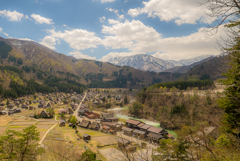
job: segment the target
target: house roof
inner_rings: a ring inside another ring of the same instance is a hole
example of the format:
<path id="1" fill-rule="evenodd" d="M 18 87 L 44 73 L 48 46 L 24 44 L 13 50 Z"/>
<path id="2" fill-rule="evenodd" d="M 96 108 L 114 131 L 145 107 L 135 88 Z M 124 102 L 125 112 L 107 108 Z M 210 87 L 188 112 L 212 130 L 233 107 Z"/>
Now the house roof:
<path id="1" fill-rule="evenodd" d="M 109 122 L 102 122 L 102 125 L 114 126 L 118 125 L 117 124 Z"/>
<path id="2" fill-rule="evenodd" d="M 150 132 L 147 136 L 158 140 L 162 138 L 164 137 L 160 134 L 158 134 Z"/>
<path id="3" fill-rule="evenodd" d="M 129 124 L 137 125 L 141 123 L 140 121 L 130 119 L 125 122 L 127 123 L 131 123 Z"/>
<path id="4" fill-rule="evenodd" d="M 163 129 L 151 126 L 147 131 L 155 133 L 160 133 Z"/>
<path id="5" fill-rule="evenodd" d="M 61 123 L 65 123 L 65 121 L 63 120 L 58 121 Z"/>
<path id="6" fill-rule="evenodd" d="M 126 131 L 130 132 L 134 130 L 130 128 L 129 128 L 127 128 L 127 127 L 122 130 Z"/>
<path id="7" fill-rule="evenodd" d="M 82 120 L 82 123 L 81 121 L 80 126 L 85 127 L 87 127 L 89 123 L 90 122 L 86 120 Z"/>
<path id="8" fill-rule="evenodd" d="M 145 123 L 141 123 L 136 126 L 141 127 L 145 125 Z"/>
<path id="9" fill-rule="evenodd" d="M 134 133 L 137 133 L 143 135 L 146 133 L 146 132 L 135 129 L 136 130 L 131 131 Z"/>
<path id="10" fill-rule="evenodd" d="M 121 138 L 117 140 L 118 142 L 125 145 L 125 144 L 129 144 L 130 142 L 131 141 Z"/>
<path id="11" fill-rule="evenodd" d="M 102 129 L 105 129 L 107 130 L 111 127 L 106 126 L 102 126 Z"/>
<path id="12" fill-rule="evenodd" d="M 139 128 L 144 129 L 145 129 L 145 130 L 150 128 L 151 126 L 146 124 L 144 125 Z"/>
<path id="13" fill-rule="evenodd" d="M 90 125 L 90 128 L 96 128 L 98 124 L 99 125 L 100 124 L 96 122 L 92 122 Z"/>
<path id="14" fill-rule="evenodd" d="M 87 137 L 91 135 L 85 134 L 84 133 L 83 137 Z"/>

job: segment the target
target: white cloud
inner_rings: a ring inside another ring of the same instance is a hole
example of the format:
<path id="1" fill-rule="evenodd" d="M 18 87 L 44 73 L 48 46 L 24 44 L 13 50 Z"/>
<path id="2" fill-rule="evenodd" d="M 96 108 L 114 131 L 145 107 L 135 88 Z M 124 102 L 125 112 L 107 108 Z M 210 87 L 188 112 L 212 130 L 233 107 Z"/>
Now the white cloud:
<path id="1" fill-rule="evenodd" d="M 113 12 L 118 15 L 118 11 L 119 12 L 117 9 L 107 8 L 105 9 L 111 12 Z"/>
<path id="2" fill-rule="evenodd" d="M 15 10 L 11 12 L 12 11 L 7 10 L 4 10 L 0 11 L 0 16 L 8 18 L 9 21 L 21 21 L 21 20 L 24 16 L 24 14 L 20 13 Z"/>
<path id="3" fill-rule="evenodd" d="M 31 17 L 37 22 L 35 23 L 44 24 L 42 23 L 51 24 L 55 24 L 51 21 L 53 20 L 48 18 L 43 17 L 40 15 L 35 14 L 31 14 Z"/>
<path id="4" fill-rule="evenodd" d="M 101 3 L 112 2 L 116 1 L 114 0 L 101 0 Z"/>
<path id="5" fill-rule="evenodd" d="M 0 28 L 0 33 L 2 33 L 2 31 L 3 31 L 1 27 Z"/>
<path id="6" fill-rule="evenodd" d="M 25 15 L 25 18 L 31 20 L 32 21 L 32 19 L 30 19 L 28 15 Z"/>
<path id="7" fill-rule="evenodd" d="M 224 31 L 223 27 L 220 27 L 217 35 L 211 36 L 207 33 L 203 31 L 207 28 L 201 28 L 196 32 L 187 36 L 177 37 L 162 38 L 162 35 L 152 28 L 153 27 L 145 26 L 141 21 L 135 20 L 130 21 L 119 22 L 112 25 L 108 26 L 103 25 L 102 33 L 106 34 L 103 40 L 103 44 L 106 48 L 119 49 L 125 48 L 132 52 L 139 52 L 139 53 L 143 52 L 147 53 L 158 52 L 165 53 L 160 55 L 159 53 L 154 56 L 161 55 L 160 58 L 165 59 L 170 59 L 177 60 L 187 58 L 191 58 L 202 55 L 216 55 L 220 53 L 216 48 L 218 47 L 216 42 L 220 37 L 226 38 L 226 35 Z"/>
<path id="8" fill-rule="evenodd" d="M 57 40 L 53 37 L 51 36 L 47 36 L 43 38 L 45 39 L 42 40 L 42 42 L 39 43 L 53 50 L 55 49 L 56 41 Z"/>
<path id="9" fill-rule="evenodd" d="M 124 15 L 120 15 L 119 18 L 120 19 L 124 19 Z"/>
<path id="10" fill-rule="evenodd" d="M 149 0 L 148 2 L 144 1 L 143 2 L 144 6 L 143 8 L 139 8 L 129 9 L 127 13 L 133 17 L 139 16 L 138 15 L 143 13 L 148 14 L 148 17 L 159 17 L 161 21 L 168 21 L 175 20 L 175 21 L 178 25 L 185 24 L 196 24 L 196 20 L 205 23 L 210 23 L 214 21 L 214 19 L 206 15 L 208 11 L 206 7 L 207 6 L 198 6 L 198 4 L 199 0 L 177 0 L 179 1 L 173 0 Z"/>
<path id="11" fill-rule="evenodd" d="M 103 16 L 99 18 L 99 20 L 102 24 L 104 22 L 106 18 Z"/>
<path id="12" fill-rule="evenodd" d="M 108 23 L 111 24 L 115 24 L 119 23 L 119 21 L 111 19 L 108 19 Z"/>
<path id="13" fill-rule="evenodd" d="M 96 48 L 98 44 L 99 45 L 102 44 L 102 40 L 100 38 L 96 37 L 94 32 L 90 32 L 86 30 L 78 29 L 73 29 L 71 30 L 64 30 L 64 32 L 58 31 L 60 32 L 55 32 L 55 30 L 50 30 L 51 36 L 56 38 L 60 38 L 64 40 L 68 43 L 69 43 L 70 47 L 76 50 L 82 50 L 90 48 Z"/>
<path id="14" fill-rule="evenodd" d="M 78 59 L 84 59 L 95 60 L 96 58 L 97 57 L 92 57 L 88 55 L 84 55 L 82 52 L 78 51 L 72 51 L 74 52 L 70 52 L 69 55 L 71 55 Z"/>
<path id="15" fill-rule="evenodd" d="M 68 27 L 66 26 L 68 25 L 64 24 L 61 26 Z"/>
<path id="16" fill-rule="evenodd" d="M 8 36 L 10 35 L 4 32 L 2 33 L 6 36 Z"/>
<path id="17" fill-rule="evenodd" d="M 103 41 L 104 46 L 107 47 L 111 47 L 114 49 L 127 48 L 132 51 L 141 51 L 146 52 L 142 49 L 145 47 L 151 46 L 149 47 L 150 49 L 153 43 L 161 38 L 161 35 L 152 28 L 153 27 L 145 26 L 141 21 L 135 20 L 130 21 L 132 22 L 126 21 L 123 23 L 119 22 L 111 26 L 107 26 L 103 25 L 102 33 L 107 34 L 109 34 L 109 36 L 105 36 L 105 38 Z"/>
<path id="18" fill-rule="evenodd" d="M 119 52 L 121 53 L 117 52 L 112 52 L 104 56 L 100 59 L 98 60 L 105 62 L 109 61 L 111 58 L 120 57 L 130 56 L 134 55 L 143 54 L 147 54 L 143 52 Z"/>

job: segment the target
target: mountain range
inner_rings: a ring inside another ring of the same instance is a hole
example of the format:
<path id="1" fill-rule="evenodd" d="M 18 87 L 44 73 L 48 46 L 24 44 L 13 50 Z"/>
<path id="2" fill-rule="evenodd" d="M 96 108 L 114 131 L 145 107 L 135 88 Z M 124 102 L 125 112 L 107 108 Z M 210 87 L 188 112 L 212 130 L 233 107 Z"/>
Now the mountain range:
<path id="1" fill-rule="evenodd" d="M 181 66 L 186 66 L 193 65 L 188 68 L 184 68 L 186 69 L 190 69 L 199 62 L 207 61 L 209 57 L 213 57 L 213 55 L 203 55 L 195 58 L 189 59 L 183 59 L 178 61 L 170 60 L 164 60 L 154 57 L 150 55 L 145 54 L 141 54 L 137 55 L 121 57 L 115 57 L 108 59 L 103 60 L 119 66 L 129 66 L 138 69 L 146 71 L 151 71 L 158 72 L 169 71 L 167 70 L 169 69 L 177 67 L 178 68 Z M 187 72 L 187 70 L 184 70 L 184 72 L 179 72 L 182 73 Z M 172 71 L 170 70 L 169 70 L 170 73 Z"/>
<path id="2" fill-rule="evenodd" d="M 0 54 L 1 58 L 0 63 L 0 74 L 1 72 L 0 84 L 6 89 L 10 88 L 10 83 L 13 79 L 24 85 L 24 81 L 32 79 L 36 80 L 37 83 L 42 84 L 47 84 L 53 87 L 58 83 L 72 84 L 77 85 L 84 85 L 90 87 L 110 87 L 139 88 L 163 81 L 173 81 L 178 79 L 181 75 L 171 74 L 172 73 L 162 74 L 136 69 L 132 67 L 126 66 L 123 67 L 114 65 L 108 62 L 104 62 L 82 59 L 77 59 L 71 56 L 67 56 L 63 54 L 54 51 L 36 42 L 16 39 L 5 39 L 0 37 Z"/>

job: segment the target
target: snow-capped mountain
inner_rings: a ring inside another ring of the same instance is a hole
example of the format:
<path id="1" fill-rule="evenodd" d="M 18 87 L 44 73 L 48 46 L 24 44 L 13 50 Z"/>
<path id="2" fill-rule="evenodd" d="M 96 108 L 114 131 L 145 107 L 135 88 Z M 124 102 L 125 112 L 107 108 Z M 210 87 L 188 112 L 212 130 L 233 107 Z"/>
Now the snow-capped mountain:
<path id="1" fill-rule="evenodd" d="M 174 67 L 177 65 L 179 65 L 178 66 L 182 64 L 178 64 L 174 63 L 168 61 L 162 60 L 146 54 L 142 54 L 138 55 L 129 56 L 121 57 L 115 57 L 108 60 L 108 62 L 116 65 L 123 66 L 130 66 L 141 70 L 148 71 L 160 72 L 167 69 Z"/>
<path id="2" fill-rule="evenodd" d="M 170 60 L 167 61 L 174 63 L 177 62 L 181 64 L 183 65 L 181 66 L 185 66 L 190 65 L 194 63 L 199 62 L 209 57 L 214 57 L 214 55 L 201 55 L 203 56 L 194 57 L 196 58 L 186 59 L 182 59 L 178 61 Z"/>
<path id="3" fill-rule="evenodd" d="M 206 56 L 206 55 L 190 59 L 183 59 L 178 61 L 170 60 L 164 60 L 154 57 L 150 55 L 144 54 L 140 54 L 138 55 L 134 55 L 130 56 L 114 57 L 108 59 L 107 62 L 120 66 L 131 66 L 131 67 L 146 71 L 162 72 L 162 71 L 178 66 L 184 66 L 189 65 L 202 60 L 208 57 L 210 57 L 210 55 Z"/>

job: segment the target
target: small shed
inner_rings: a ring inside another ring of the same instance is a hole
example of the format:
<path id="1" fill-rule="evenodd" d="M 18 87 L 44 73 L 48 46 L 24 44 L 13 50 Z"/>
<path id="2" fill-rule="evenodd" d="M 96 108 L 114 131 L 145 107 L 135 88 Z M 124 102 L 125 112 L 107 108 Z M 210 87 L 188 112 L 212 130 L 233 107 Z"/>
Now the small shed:
<path id="1" fill-rule="evenodd" d="M 83 137 L 84 140 L 91 140 L 91 136 L 87 134 L 84 134 Z"/>
<path id="2" fill-rule="evenodd" d="M 65 126 L 65 122 L 66 123 L 64 120 L 60 120 L 59 123 L 60 128 L 61 127 Z"/>

